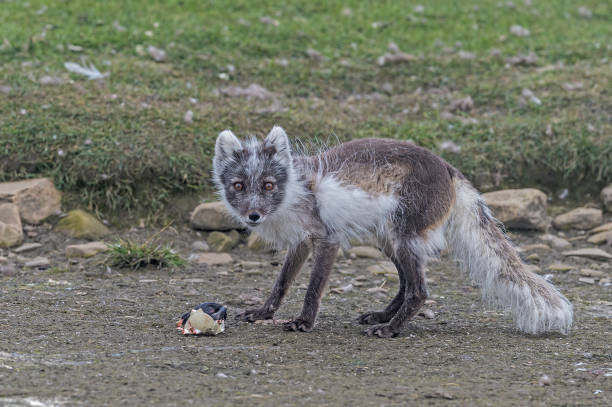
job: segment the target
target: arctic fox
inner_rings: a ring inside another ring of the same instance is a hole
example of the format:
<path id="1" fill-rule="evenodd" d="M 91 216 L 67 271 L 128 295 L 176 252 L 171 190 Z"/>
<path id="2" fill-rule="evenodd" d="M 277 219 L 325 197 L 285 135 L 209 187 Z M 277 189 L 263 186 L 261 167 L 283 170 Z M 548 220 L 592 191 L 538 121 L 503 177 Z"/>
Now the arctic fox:
<path id="1" fill-rule="evenodd" d="M 460 262 L 471 278 L 482 287 L 482 296 L 486 302 L 510 309 L 520 330 L 532 334 L 555 330 L 568 334 L 572 321 L 572 304 L 549 283 L 526 268 L 478 193 L 459 171 L 432 152 L 408 142 L 383 139 L 363 139 L 351 141 L 312 156 L 293 155 L 286 132 L 276 125 L 262 142 L 252 138 L 242 142 L 229 130 L 223 131 L 217 138 L 213 163 L 214 184 L 232 215 L 273 245 L 288 248 L 284 265 L 264 306 L 238 314 L 237 319 L 250 322 L 271 318 L 312 250 L 313 268 L 302 311 L 298 317 L 284 325 L 285 330 L 310 332 L 313 328 L 321 299 L 339 248 L 353 238 L 374 236 L 381 251 L 391 259 L 398 271 L 400 283 L 399 292 L 384 310 L 360 315 L 358 323 L 374 325 L 365 332 L 378 337 L 397 336 L 405 322 L 416 314 L 428 296 L 424 272 L 425 261 L 448 245 L 449 253 Z"/>

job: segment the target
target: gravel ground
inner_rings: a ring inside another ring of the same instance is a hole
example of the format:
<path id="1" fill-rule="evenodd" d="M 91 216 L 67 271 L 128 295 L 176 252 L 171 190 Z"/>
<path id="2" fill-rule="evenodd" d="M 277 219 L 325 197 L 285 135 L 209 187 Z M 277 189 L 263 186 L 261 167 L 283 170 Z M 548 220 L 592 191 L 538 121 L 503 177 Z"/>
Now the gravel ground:
<path id="1" fill-rule="evenodd" d="M 382 308 L 394 296 L 398 283 L 366 270 L 376 259 L 340 259 L 332 276 L 330 288 L 344 287 L 347 292 L 327 294 L 323 300 L 317 325 L 312 333 L 287 333 L 278 325 L 245 324 L 232 319 L 251 302 L 264 299 L 280 266 L 281 254 L 250 253 L 242 245 L 231 254 L 238 261 L 252 261 L 243 267 L 192 265 L 173 272 L 151 268 L 133 272 L 105 269 L 97 257 L 70 266 L 70 272 L 57 267 L 41 270 L 20 268 L 0 278 L 0 405 L 307 405 L 603 405 L 612 405 L 612 368 L 610 324 L 612 301 L 610 286 L 579 282 L 581 268 L 596 268 L 610 275 L 609 264 L 589 259 L 565 258 L 558 251 L 541 249 L 523 252 L 524 257 L 537 252 L 539 260 L 531 258 L 546 274 L 549 264 L 563 262 L 575 268 L 566 272 L 551 272 L 553 281 L 574 304 L 576 321 L 570 336 L 552 334 L 536 337 L 518 333 L 505 314 L 482 307 L 478 290 L 461 275 L 453 262 L 443 259 L 427 266 L 431 297 L 426 307 L 436 315 L 433 319 L 421 317 L 409 322 L 400 336 L 387 340 L 364 336 L 355 319 L 365 311 Z M 225 303 L 229 310 L 226 332 L 215 337 L 180 336 L 174 326 L 179 315 L 204 300 Z M 67 264 L 63 254 L 66 237 L 43 230 L 32 240 L 44 244 L 23 257 L 48 256 L 52 265 Z M 299 312 L 309 274 L 303 271 L 276 318 L 288 319 Z M 167 236 L 183 254 L 189 254 L 191 242 L 202 237 L 188 230 Z M 514 234 L 514 243 L 522 245 L 539 242 L 534 234 Z M 573 240 L 574 247 L 585 247 L 583 240 Z"/>

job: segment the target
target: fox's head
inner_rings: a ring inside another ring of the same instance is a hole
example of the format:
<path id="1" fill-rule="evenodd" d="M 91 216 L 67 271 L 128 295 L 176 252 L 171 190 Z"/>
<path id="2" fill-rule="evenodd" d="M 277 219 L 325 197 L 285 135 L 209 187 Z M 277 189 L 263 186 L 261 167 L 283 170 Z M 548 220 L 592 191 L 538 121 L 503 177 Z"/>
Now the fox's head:
<path id="1" fill-rule="evenodd" d="M 280 209 L 287 199 L 288 185 L 295 180 L 290 145 L 286 133 L 281 127 L 275 126 L 262 142 L 252 139 L 242 142 L 228 129 L 220 133 L 216 141 L 215 154 L 213 161 L 213 178 L 218 191 L 228 208 L 243 222 L 252 227 L 256 227 Z"/>

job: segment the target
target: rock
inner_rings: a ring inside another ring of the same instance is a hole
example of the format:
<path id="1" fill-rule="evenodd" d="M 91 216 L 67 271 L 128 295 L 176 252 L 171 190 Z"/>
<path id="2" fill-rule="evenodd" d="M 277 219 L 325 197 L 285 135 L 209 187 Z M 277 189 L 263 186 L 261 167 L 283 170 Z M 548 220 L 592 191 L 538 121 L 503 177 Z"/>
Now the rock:
<path id="1" fill-rule="evenodd" d="M 192 244 L 192 249 L 196 251 L 201 251 L 205 252 L 210 250 L 210 248 L 206 241 L 194 241 Z"/>
<path id="2" fill-rule="evenodd" d="M 565 272 L 573 269 L 576 268 L 570 265 L 560 263 L 556 263 L 549 266 L 548 269 L 552 271 Z"/>
<path id="3" fill-rule="evenodd" d="M 17 248 L 13 249 L 13 252 L 17 253 L 21 253 L 33 250 L 42 247 L 42 244 L 38 243 L 26 243 Z"/>
<path id="4" fill-rule="evenodd" d="M 544 375 L 539 378 L 538 383 L 541 386 L 547 386 L 551 385 L 552 381 L 548 375 Z"/>
<path id="5" fill-rule="evenodd" d="M 604 271 L 600 270 L 591 269 L 585 268 L 586 269 L 581 269 L 579 273 L 580 275 L 586 277 L 590 277 L 598 279 L 606 276 L 606 274 Z"/>
<path id="6" fill-rule="evenodd" d="M 497 219 L 504 223 L 507 228 L 546 230 L 549 224 L 549 219 L 546 213 L 547 205 L 547 198 L 544 193 L 536 189 L 512 189 L 510 190 L 501 190 L 483 194 L 483 197 Z"/>
<path id="7" fill-rule="evenodd" d="M 210 252 L 208 253 L 195 254 L 190 256 L 190 260 L 195 263 L 199 264 L 214 265 L 225 265 L 233 263 L 233 258 L 229 254 L 225 253 L 214 253 Z"/>
<path id="8" fill-rule="evenodd" d="M 560 237 L 550 234 L 546 234 L 539 236 L 539 239 L 549 243 L 552 247 L 559 249 L 566 249 L 571 247 L 572 246 L 570 242 Z"/>
<path id="9" fill-rule="evenodd" d="M 608 231 L 604 232 L 600 232 L 590 236 L 587 240 L 587 242 L 594 244 L 598 244 L 611 243 L 612 241 L 612 231 Z"/>
<path id="10" fill-rule="evenodd" d="M 108 246 L 104 242 L 100 241 L 94 241 L 96 242 L 85 243 L 87 244 L 71 245 L 66 247 L 65 252 L 66 257 L 70 258 L 77 257 L 87 258 L 92 257 L 101 252 L 108 251 Z"/>
<path id="11" fill-rule="evenodd" d="M 612 184 L 609 184 L 609 185 L 602 189 L 601 194 L 600 196 L 605 208 L 608 212 L 612 212 Z"/>
<path id="12" fill-rule="evenodd" d="M 255 83 L 253 83 L 245 88 L 240 87 L 236 86 L 232 86 L 219 89 L 220 94 L 230 97 L 244 97 L 248 99 L 267 99 L 274 98 L 275 94 Z"/>
<path id="13" fill-rule="evenodd" d="M 5 276 L 9 276 L 14 274 L 15 268 L 13 264 L 8 258 L 1 256 L 0 257 L 0 277 Z"/>
<path id="14" fill-rule="evenodd" d="M 396 43 L 390 42 L 388 46 L 389 52 L 377 58 L 377 64 L 380 66 L 391 64 L 405 63 L 415 61 L 417 58 L 413 55 L 402 52 L 399 48 Z"/>
<path id="15" fill-rule="evenodd" d="M 604 224 L 595 228 L 590 230 L 589 232 L 590 234 L 594 234 L 603 232 L 612 231 L 612 222 L 611 222 Z"/>
<path id="16" fill-rule="evenodd" d="M 218 252 L 225 252 L 229 251 L 233 248 L 238 244 L 238 238 L 229 235 L 218 231 L 214 231 L 210 233 L 207 242 L 211 249 Z"/>
<path id="17" fill-rule="evenodd" d="M 249 236 L 247 240 L 247 246 L 250 250 L 255 251 L 261 251 L 266 249 L 267 245 L 265 241 L 259 236 L 255 233 L 252 232 Z"/>
<path id="18" fill-rule="evenodd" d="M 604 259 L 612 259 L 612 255 L 600 249 L 596 248 L 585 248 L 583 249 L 579 249 L 571 251 L 567 251 L 562 253 L 564 256 L 574 256 L 591 258 Z"/>
<path id="19" fill-rule="evenodd" d="M 592 12 L 589 8 L 585 7 L 579 7 L 578 10 L 578 14 L 582 17 L 590 19 L 592 16 Z"/>
<path id="20" fill-rule="evenodd" d="M 555 217 L 552 224 L 558 229 L 580 229 L 582 230 L 591 229 L 603 223 L 603 217 L 601 209 L 581 207 Z"/>
<path id="21" fill-rule="evenodd" d="M 40 257 L 40 256 L 32 259 L 26 262 L 25 262 L 24 266 L 26 267 L 37 268 L 46 268 L 49 266 L 50 262 L 48 258 L 46 257 Z"/>
<path id="22" fill-rule="evenodd" d="M 521 251 L 543 250 L 551 250 L 551 249 L 548 245 L 540 243 L 536 244 L 532 244 L 523 246 L 520 247 Z"/>
<path id="23" fill-rule="evenodd" d="M 453 112 L 460 111 L 467 112 L 471 110 L 473 108 L 474 104 L 473 100 L 471 96 L 467 96 L 467 97 L 459 99 L 454 100 L 450 103 L 448 107 L 448 111 Z"/>
<path id="24" fill-rule="evenodd" d="M 352 247 L 349 251 L 350 254 L 354 254 L 356 257 L 377 259 L 382 258 L 382 253 L 377 249 L 373 247 L 369 246 L 355 246 L 357 247 Z"/>
<path id="25" fill-rule="evenodd" d="M 382 275 L 394 273 L 397 274 L 397 271 L 393 263 L 388 261 L 384 261 L 386 262 L 381 262 L 368 266 L 366 270 L 371 273 L 375 275 Z"/>
<path id="26" fill-rule="evenodd" d="M 0 183 L 0 202 L 6 201 L 17 205 L 21 218 L 25 223 L 38 224 L 47 217 L 61 212 L 61 194 L 49 179 L 43 178 L 14 182 Z"/>
<path id="27" fill-rule="evenodd" d="M 596 280 L 593 278 L 585 277 L 581 277 L 577 280 L 580 282 L 588 284 L 595 284 Z"/>
<path id="28" fill-rule="evenodd" d="M 59 221 L 54 230 L 65 233 L 75 238 L 91 240 L 96 240 L 102 238 L 110 233 L 109 229 L 99 221 L 92 215 L 82 210 L 72 210 L 63 218 Z"/>
<path id="29" fill-rule="evenodd" d="M 541 272 L 541 268 L 539 266 L 530 264 L 526 264 L 525 266 L 525 270 L 526 270 L 533 273 L 539 273 Z"/>
<path id="30" fill-rule="evenodd" d="M 20 244 L 23 239 L 23 232 L 18 206 L 10 203 L 0 204 L 0 247 L 11 247 Z"/>
<path id="31" fill-rule="evenodd" d="M 530 31 L 527 29 L 521 26 L 517 25 L 514 25 L 510 27 L 510 33 L 513 35 L 520 37 L 526 37 L 530 35 Z"/>
<path id="32" fill-rule="evenodd" d="M 161 49 L 157 48 L 153 46 L 149 46 L 147 49 L 148 54 L 152 57 L 151 58 L 157 62 L 162 62 L 166 61 L 167 57 L 167 55 L 165 51 Z"/>
<path id="33" fill-rule="evenodd" d="M 424 309 L 418 313 L 420 314 L 418 315 L 422 316 L 427 319 L 435 319 L 435 313 L 430 309 Z"/>
<path id="34" fill-rule="evenodd" d="M 526 66 L 535 65 L 537 64 L 538 58 L 536 54 L 532 52 L 530 52 L 530 53 L 526 55 L 522 54 L 507 58 L 506 61 L 509 65 L 521 65 Z"/>
<path id="35" fill-rule="evenodd" d="M 244 229 L 244 225 L 237 221 L 231 216 L 222 202 L 212 202 L 210 203 L 203 203 L 196 207 L 192 213 L 190 221 L 193 228 L 205 230 L 219 230 Z"/>

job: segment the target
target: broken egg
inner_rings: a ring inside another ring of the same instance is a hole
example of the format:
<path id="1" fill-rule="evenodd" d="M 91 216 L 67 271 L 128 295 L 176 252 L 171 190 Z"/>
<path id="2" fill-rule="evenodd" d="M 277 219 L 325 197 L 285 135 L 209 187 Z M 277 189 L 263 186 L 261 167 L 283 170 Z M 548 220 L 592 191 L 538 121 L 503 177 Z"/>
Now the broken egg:
<path id="1" fill-rule="evenodd" d="M 216 335 L 224 331 L 227 310 L 225 306 L 215 303 L 203 303 L 194 308 L 189 312 L 182 316 L 177 323 L 177 328 L 183 335 Z"/>

